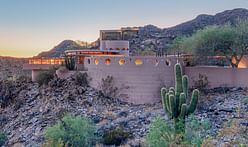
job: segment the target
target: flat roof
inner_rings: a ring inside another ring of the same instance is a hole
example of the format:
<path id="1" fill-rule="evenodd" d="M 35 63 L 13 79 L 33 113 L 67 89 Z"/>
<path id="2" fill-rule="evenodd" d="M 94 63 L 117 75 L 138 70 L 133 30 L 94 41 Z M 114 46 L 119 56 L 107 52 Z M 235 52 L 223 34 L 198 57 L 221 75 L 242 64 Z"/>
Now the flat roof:
<path id="1" fill-rule="evenodd" d="M 113 50 L 102 50 L 92 49 L 94 50 L 91 49 L 89 50 L 66 50 L 65 53 L 74 52 L 111 52 L 118 53 L 121 51 Z"/>
<path id="2" fill-rule="evenodd" d="M 100 32 L 118 32 L 118 33 L 122 31 L 120 30 L 100 30 Z"/>

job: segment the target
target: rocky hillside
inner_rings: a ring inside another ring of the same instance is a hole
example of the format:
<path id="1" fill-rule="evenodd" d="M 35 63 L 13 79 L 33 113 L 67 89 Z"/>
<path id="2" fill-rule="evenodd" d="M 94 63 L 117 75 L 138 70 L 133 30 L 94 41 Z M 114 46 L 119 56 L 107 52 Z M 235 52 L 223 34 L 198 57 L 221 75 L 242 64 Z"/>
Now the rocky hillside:
<path id="1" fill-rule="evenodd" d="M 36 146 L 40 146 L 43 142 L 46 128 L 53 125 L 67 113 L 69 112 L 75 115 L 80 115 L 92 119 L 97 126 L 97 135 L 102 136 L 106 130 L 113 129 L 120 127 L 124 127 L 124 132 L 128 132 L 129 136 L 127 140 L 120 140 L 128 147 L 140 147 L 142 143 L 143 137 L 147 134 L 149 126 L 155 118 L 159 115 L 166 119 L 166 117 L 161 103 L 157 103 L 152 105 L 136 105 L 123 103 L 115 99 L 103 96 L 101 92 L 87 86 L 85 87 L 78 85 L 78 82 L 74 76 L 67 79 L 61 79 L 55 78 L 46 86 L 39 87 L 37 83 L 18 81 L 12 83 L 1 81 L 0 84 L 0 95 L 2 107 L 0 113 L 0 125 L 1 131 L 6 131 L 8 134 L 8 146 L 23 146 L 27 147 Z M 211 128 L 208 131 L 210 136 L 215 136 L 219 134 L 225 122 L 236 119 L 240 122 L 238 126 L 240 130 L 248 126 L 246 111 L 248 111 L 248 93 L 247 89 L 237 88 L 219 88 L 207 92 L 208 94 L 201 96 L 199 107 L 195 114 L 196 118 L 203 121 L 209 120 Z M 240 142 L 246 142 L 248 145 L 248 139 L 245 139 L 243 135 L 248 135 L 239 131 L 235 135 L 235 131 L 229 130 L 232 135 L 231 137 L 222 137 L 221 140 L 216 141 L 220 143 L 227 143 L 239 139 Z M 11 99 L 4 105 L 2 105 L 5 98 Z M 242 102 L 246 99 L 246 102 Z M 100 147 L 104 145 L 99 145 Z"/>
<path id="2" fill-rule="evenodd" d="M 197 30 L 202 29 L 207 26 L 212 25 L 222 25 L 227 23 L 234 24 L 238 19 L 243 20 L 248 19 L 248 9 L 239 8 L 237 9 L 229 10 L 223 11 L 225 12 L 218 13 L 215 15 L 209 15 L 203 14 L 198 16 L 194 19 L 175 26 L 170 28 L 159 28 L 155 26 L 151 25 L 143 26 L 145 27 L 140 27 L 139 35 L 129 39 L 130 43 L 130 51 L 133 56 L 138 50 L 143 50 L 147 46 L 156 45 L 153 49 L 155 51 L 159 49 L 165 49 L 166 51 L 166 46 L 169 46 L 176 37 L 176 36 L 180 35 L 184 35 L 189 36 Z"/>
<path id="3" fill-rule="evenodd" d="M 1 57 L 0 55 L 0 80 L 7 79 L 11 79 L 15 80 L 15 79 L 20 77 L 21 76 L 27 76 L 31 77 L 31 72 L 29 71 L 23 71 L 23 64 L 28 63 L 28 59 L 26 58 L 22 58 L 6 57 Z"/>

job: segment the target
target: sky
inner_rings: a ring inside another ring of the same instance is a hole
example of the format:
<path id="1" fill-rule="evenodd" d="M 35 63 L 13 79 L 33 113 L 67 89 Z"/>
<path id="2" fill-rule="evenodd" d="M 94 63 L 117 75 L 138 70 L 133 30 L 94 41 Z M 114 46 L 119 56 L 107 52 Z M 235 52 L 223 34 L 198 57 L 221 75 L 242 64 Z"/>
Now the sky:
<path id="1" fill-rule="evenodd" d="M 142 26 L 150 24 L 157 26 L 161 28 L 165 28 L 173 26 L 195 18 L 198 14 L 215 14 L 226 10 L 230 10 L 236 8 L 248 8 L 248 0 L 0 0 L 0 56 L 27 57 L 31 57 L 36 55 L 40 52 L 49 50 L 64 40 L 70 39 L 68 40 L 95 41 L 99 36 L 99 30 L 108 29 L 118 29 L 122 27 L 127 27 Z"/>

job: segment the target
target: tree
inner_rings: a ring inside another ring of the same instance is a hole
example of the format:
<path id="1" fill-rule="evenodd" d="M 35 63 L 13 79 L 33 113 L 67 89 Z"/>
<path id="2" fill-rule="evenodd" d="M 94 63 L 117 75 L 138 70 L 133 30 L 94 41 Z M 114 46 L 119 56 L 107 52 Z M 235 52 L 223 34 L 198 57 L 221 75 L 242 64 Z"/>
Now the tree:
<path id="1" fill-rule="evenodd" d="M 236 36 L 234 41 L 236 42 L 234 43 L 233 48 L 235 52 L 233 54 L 234 56 L 233 57 L 235 58 L 234 63 L 237 65 L 235 66 L 236 68 L 238 64 L 241 60 L 244 55 L 247 54 L 248 48 L 248 20 L 243 21 L 239 20 L 239 21 L 235 27 L 235 34 L 238 36 Z"/>
<path id="2" fill-rule="evenodd" d="M 234 26 L 229 25 L 231 24 L 227 24 L 223 26 L 217 26 L 215 25 L 207 27 L 203 30 L 199 30 L 194 34 L 190 37 L 184 37 L 180 39 L 180 41 L 175 42 L 172 46 L 176 46 L 179 50 L 179 51 L 197 56 L 201 58 L 209 56 L 224 56 L 225 58 L 231 65 L 234 68 L 238 67 L 238 65 L 242 58 L 247 52 L 248 46 L 248 21 L 238 21 L 236 25 Z"/>
<path id="3" fill-rule="evenodd" d="M 180 53 L 180 49 L 183 41 L 184 41 L 186 37 L 181 35 L 180 35 L 176 37 L 173 41 L 171 46 L 169 46 L 168 51 L 169 54 L 175 54 Z"/>

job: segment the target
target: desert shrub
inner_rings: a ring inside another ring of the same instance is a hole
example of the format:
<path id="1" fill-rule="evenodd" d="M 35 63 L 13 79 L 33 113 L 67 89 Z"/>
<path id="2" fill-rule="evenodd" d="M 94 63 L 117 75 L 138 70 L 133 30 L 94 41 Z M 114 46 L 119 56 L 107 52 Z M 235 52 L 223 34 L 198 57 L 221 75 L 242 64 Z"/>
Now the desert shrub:
<path id="1" fill-rule="evenodd" d="M 85 73 L 77 72 L 75 75 L 75 83 L 78 85 L 85 87 L 89 86 L 89 81 L 91 80 L 86 72 Z"/>
<path id="2" fill-rule="evenodd" d="M 16 85 L 15 85 L 14 81 L 1 81 L 0 84 L 0 103 L 2 108 L 4 108 L 8 106 L 10 104 L 14 102 L 15 95 L 14 90 L 16 89 Z"/>
<path id="3" fill-rule="evenodd" d="M 16 81 L 19 82 L 27 82 L 31 81 L 31 77 L 24 74 L 21 74 L 17 76 Z"/>
<path id="4" fill-rule="evenodd" d="M 223 128 L 220 131 L 216 138 L 218 141 L 218 143 L 225 138 L 227 141 L 223 144 L 226 146 L 240 146 L 247 143 L 248 138 L 247 133 L 247 128 L 246 128 L 240 124 L 244 121 L 235 119 L 234 120 L 230 120 L 224 124 Z"/>
<path id="5" fill-rule="evenodd" d="M 7 137 L 7 133 L 3 132 L 0 132 L 0 146 L 2 146 L 7 142 L 8 138 Z"/>
<path id="6" fill-rule="evenodd" d="M 187 123 L 185 135 L 185 141 L 190 144 L 196 147 L 200 147 L 204 140 L 207 135 L 210 134 L 210 122 L 208 120 L 202 121 L 197 120 L 194 116 L 195 115 L 192 115 L 187 119 Z"/>
<path id="7" fill-rule="evenodd" d="M 242 101 L 242 103 L 246 105 L 247 103 L 248 105 L 248 96 L 246 96 Z"/>
<path id="8" fill-rule="evenodd" d="M 149 130 L 148 134 L 145 138 L 145 144 L 149 147 L 169 147 L 170 145 L 174 140 L 174 130 L 170 121 L 166 121 L 164 120 L 160 117 L 156 118 L 158 119 L 153 120 L 152 124 L 149 128 Z"/>
<path id="9" fill-rule="evenodd" d="M 162 147 L 181 146 L 189 146 L 191 145 L 196 147 L 200 147 L 205 138 L 209 132 L 208 129 L 209 131 L 210 126 L 209 121 L 199 121 L 192 115 L 187 119 L 186 123 L 185 134 L 181 134 L 175 135 L 173 124 L 171 120 L 165 120 L 160 117 L 156 118 L 158 119 L 153 120 L 152 124 L 149 128 L 149 130 L 148 134 L 145 138 L 145 144 L 149 147 L 159 147 L 164 146 Z"/>
<path id="10" fill-rule="evenodd" d="M 114 80 L 112 76 L 107 76 L 104 80 L 104 78 L 102 79 L 100 84 L 99 87 L 99 88 L 104 96 L 106 97 L 110 97 L 113 98 L 117 96 L 119 91 L 119 90 L 114 84 Z"/>
<path id="11" fill-rule="evenodd" d="M 105 146 L 106 145 L 113 145 L 118 146 L 128 139 L 130 136 L 130 132 L 126 131 L 124 131 L 124 127 L 122 126 L 116 129 L 114 128 L 107 130 L 105 130 L 104 133 L 103 138 Z"/>
<path id="12" fill-rule="evenodd" d="M 49 82 L 54 78 L 55 70 L 51 69 L 52 70 L 44 71 L 43 71 L 38 75 L 36 80 L 37 82 L 40 86 L 43 85 L 48 85 Z"/>
<path id="13" fill-rule="evenodd" d="M 59 144 L 59 140 L 61 139 L 62 143 L 68 145 L 68 146 L 87 147 L 93 146 L 98 137 L 95 136 L 96 128 L 96 127 L 92 121 L 88 119 L 84 118 L 80 116 L 75 117 L 69 114 L 68 114 L 60 120 L 55 126 L 51 127 L 46 130 L 45 139 L 48 140 L 46 141 L 51 140 L 53 144 L 53 147 L 57 144 Z"/>
<path id="14" fill-rule="evenodd" d="M 57 143 L 54 143 L 54 141 L 50 139 L 49 140 L 42 144 L 41 147 L 68 147 L 68 144 L 64 144 L 60 138 Z"/>
<path id="15" fill-rule="evenodd" d="M 201 91 L 207 88 L 209 85 L 208 77 L 207 76 L 203 74 L 199 74 L 198 76 L 198 80 L 194 81 L 193 80 L 194 86 L 193 87 L 200 90 Z"/>

